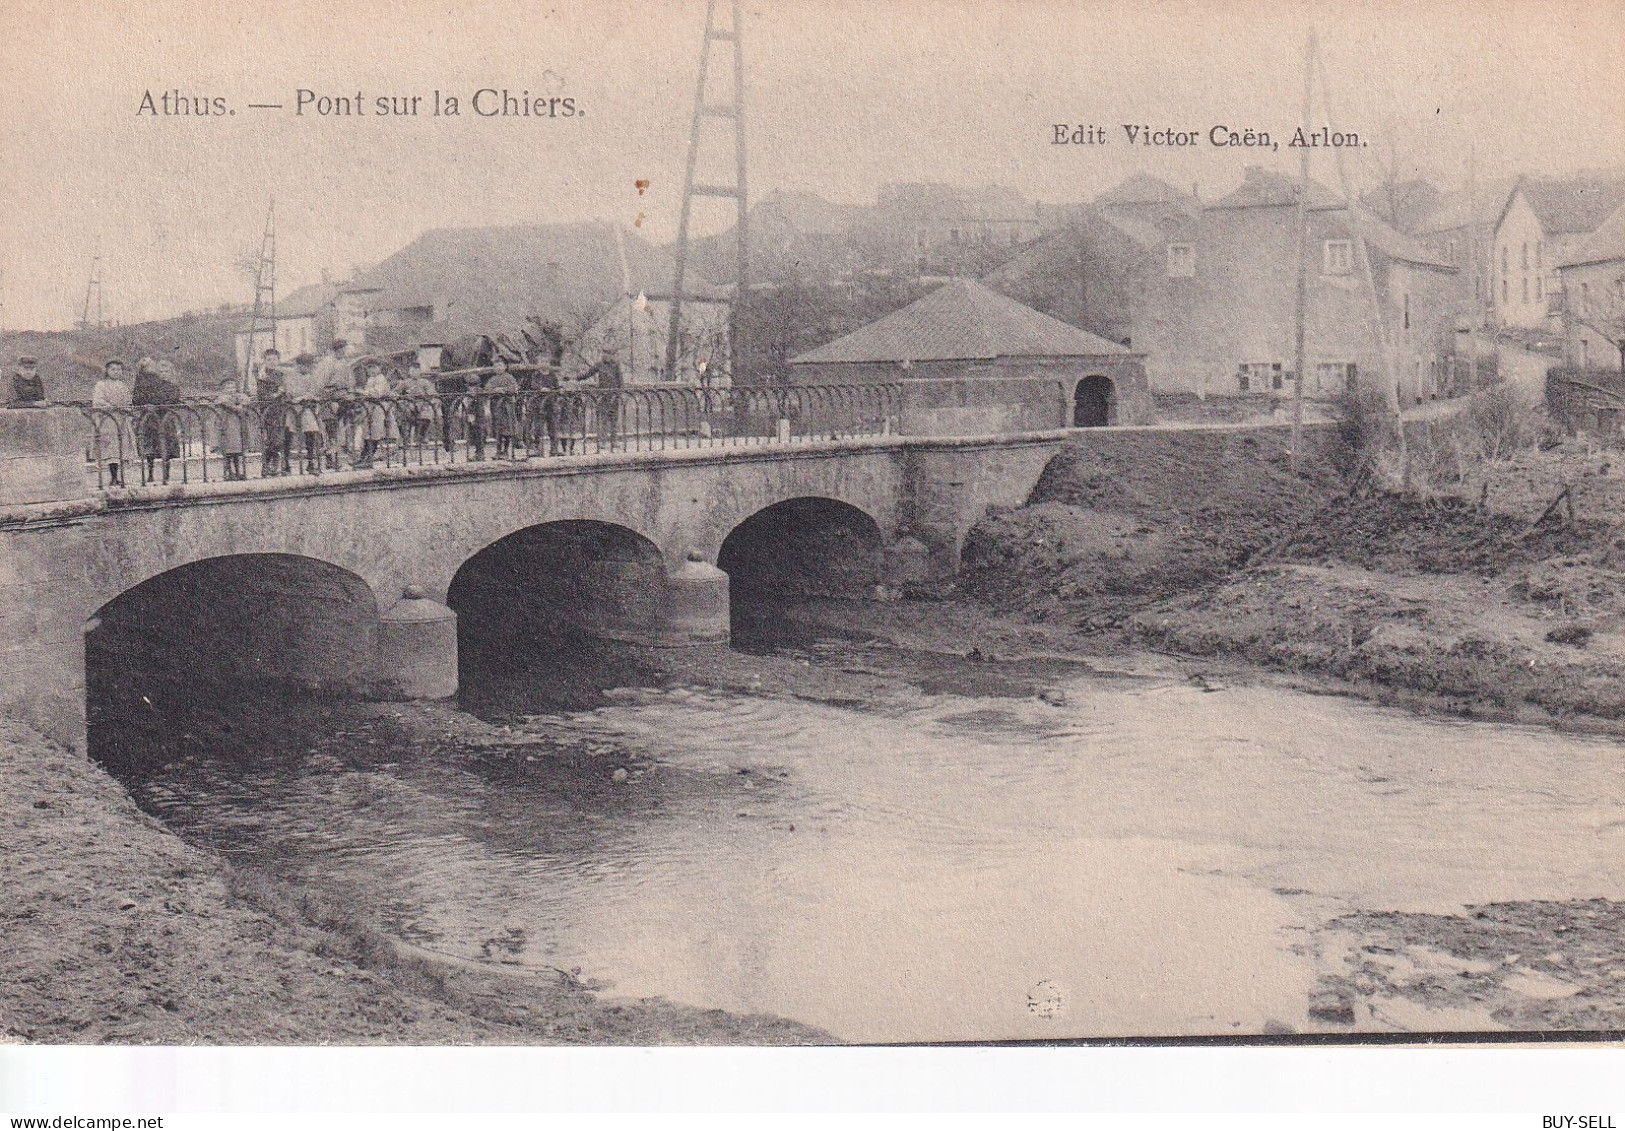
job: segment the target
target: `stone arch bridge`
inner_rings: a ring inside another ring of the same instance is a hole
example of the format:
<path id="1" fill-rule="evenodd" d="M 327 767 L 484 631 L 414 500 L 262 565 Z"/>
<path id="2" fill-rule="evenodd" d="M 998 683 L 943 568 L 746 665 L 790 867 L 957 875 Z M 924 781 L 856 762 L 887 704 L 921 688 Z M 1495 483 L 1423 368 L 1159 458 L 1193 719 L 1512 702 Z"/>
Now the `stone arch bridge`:
<path id="1" fill-rule="evenodd" d="M 816 539 L 822 522 L 833 536 L 859 514 L 886 584 L 928 583 L 953 577 L 964 535 L 990 505 L 1020 505 L 1066 437 L 1065 431 L 950 439 L 894 435 L 749 447 L 613 453 L 527 463 L 448 467 L 396 467 L 357 476 L 182 485 L 106 493 L 86 487 L 81 417 L 71 408 L 0 413 L 0 453 L 0 707 L 62 743 L 85 746 L 86 643 L 127 604 L 168 578 L 194 587 L 201 616 L 241 620 L 239 655 L 277 675 L 394 697 L 441 697 L 455 691 L 458 619 L 444 606 L 458 603 L 459 573 L 476 560 L 490 561 L 489 577 L 523 589 L 529 533 L 544 528 L 575 534 L 546 552 L 577 554 L 575 611 L 605 636 L 665 645 L 728 639 L 728 577 L 714 566 L 726 546 L 792 529 Z M 303 607 L 324 593 L 350 611 L 333 616 Z M 771 570 L 773 554 L 740 552 L 732 561 Z M 183 614 L 169 626 L 182 637 L 194 629 Z M 758 576 L 751 583 L 770 589 L 774 578 Z M 790 524 L 761 521 L 779 512 Z"/>

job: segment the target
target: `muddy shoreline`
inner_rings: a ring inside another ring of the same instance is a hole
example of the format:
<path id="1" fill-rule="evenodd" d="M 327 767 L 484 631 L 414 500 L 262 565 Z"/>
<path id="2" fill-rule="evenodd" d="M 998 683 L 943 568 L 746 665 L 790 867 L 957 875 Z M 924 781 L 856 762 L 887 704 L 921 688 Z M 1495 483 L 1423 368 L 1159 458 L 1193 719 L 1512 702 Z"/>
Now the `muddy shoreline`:
<path id="1" fill-rule="evenodd" d="M 0 724 L 0 886 L 8 895 L 0 926 L 8 945 L 0 956 L 0 1031 L 5 1040 L 52 1044 L 829 1044 L 828 1035 L 792 1021 L 600 995 L 568 971 L 532 973 L 451 962 L 399 945 L 345 893 L 288 884 L 276 877 L 234 866 L 215 852 L 188 843 L 138 807 L 124 787 L 97 764 L 60 750 L 16 725 Z M 333 703 L 325 720 L 363 723 L 374 705 Z"/>

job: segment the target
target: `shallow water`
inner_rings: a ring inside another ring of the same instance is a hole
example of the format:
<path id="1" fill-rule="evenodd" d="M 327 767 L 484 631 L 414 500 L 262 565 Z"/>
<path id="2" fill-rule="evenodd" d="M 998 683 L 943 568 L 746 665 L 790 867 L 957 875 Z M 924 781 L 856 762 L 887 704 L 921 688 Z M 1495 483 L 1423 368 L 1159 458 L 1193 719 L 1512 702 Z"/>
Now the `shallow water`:
<path id="1" fill-rule="evenodd" d="M 365 728 L 279 755 L 203 748 L 122 772 L 142 803 L 184 834 L 239 860 L 355 893 L 405 940 L 463 958 L 572 969 L 621 993 L 794 1018 L 853 1041 L 917 1041 L 1257 1033 L 1270 1023 L 1308 1030 L 1317 925 L 1352 908 L 1453 911 L 1487 899 L 1625 896 L 1624 762 L 1617 744 L 1512 727 L 1422 719 L 1352 701 L 1255 685 L 1212 692 L 1172 679 L 1112 677 L 1048 672 L 1049 699 L 962 693 L 969 680 L 940 680 L 876 709 L 681 688 L 616 692 L 607 707 L 525 719 L 500 746 L 402 742 Z M 845 642 L 808 650 L 812 663 L 884 667 L 885 651 Z"/>

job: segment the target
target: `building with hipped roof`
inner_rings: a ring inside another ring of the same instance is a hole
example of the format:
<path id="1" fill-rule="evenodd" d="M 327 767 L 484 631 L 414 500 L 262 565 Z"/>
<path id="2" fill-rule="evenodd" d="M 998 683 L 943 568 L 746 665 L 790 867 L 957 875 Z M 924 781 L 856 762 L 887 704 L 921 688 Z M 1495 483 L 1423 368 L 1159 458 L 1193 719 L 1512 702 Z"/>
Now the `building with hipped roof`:
<path id="1" fill-rule="evenodd" d="M 902 309 L 791 360 L 792 381 L 797 384 L 902 383 L 905 430 L 945 434 L 986 434 L 1070 425 L 1089 426 L 1148 422 L 1152 415 L 1140 354 L 1021 304 L 973 280 L 960 278 L 949 282 Z"/>

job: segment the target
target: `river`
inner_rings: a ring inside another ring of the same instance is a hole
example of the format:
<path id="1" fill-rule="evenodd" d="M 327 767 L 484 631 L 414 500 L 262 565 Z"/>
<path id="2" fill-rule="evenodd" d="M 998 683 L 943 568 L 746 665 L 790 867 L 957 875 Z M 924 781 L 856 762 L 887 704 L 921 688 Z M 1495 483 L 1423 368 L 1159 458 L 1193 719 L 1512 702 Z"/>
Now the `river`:
<path id="1" fill-rule="evenodd" d="M 347 891 L 402 941 L 465 960 L 574 970 L 613 993 L 792 1018 L 852 1041 L 944 1041 L 1233 1034 L 1331 1029 L 1308 1012 L 1317 976 L 1327 968 L 1321 925 L 1353 909 L 1451 912 L 1487 900 L 1625 896 L 1625 826 L 1618 809 L 1625 773 L 1615 742 L 1514 727 L 1433 719 L 1258 682 L 1198 683 L 1153 660 L 1116 674 L 1057 664 L 1041 669 L 1042 696 L 1029 695 L 1034 668 L 954 660 L 964 678 L 920 681 L 871 702 L 819 701 L 683 685 L 612 691 L 593 708 L 505 716 L 474 740 L 456 730 L 406 738 L 387 712 L 308 742 L 174 742 L 115 769 L 143 806 L 187 838 L 289 879 Z M 827 640 L 779 646 L 771 659 L 839 673 L 907 667 L 888 646 Z M 1411 1018 L 1402 1027 L 1495 1027 L 1486 1015 Z"/>

